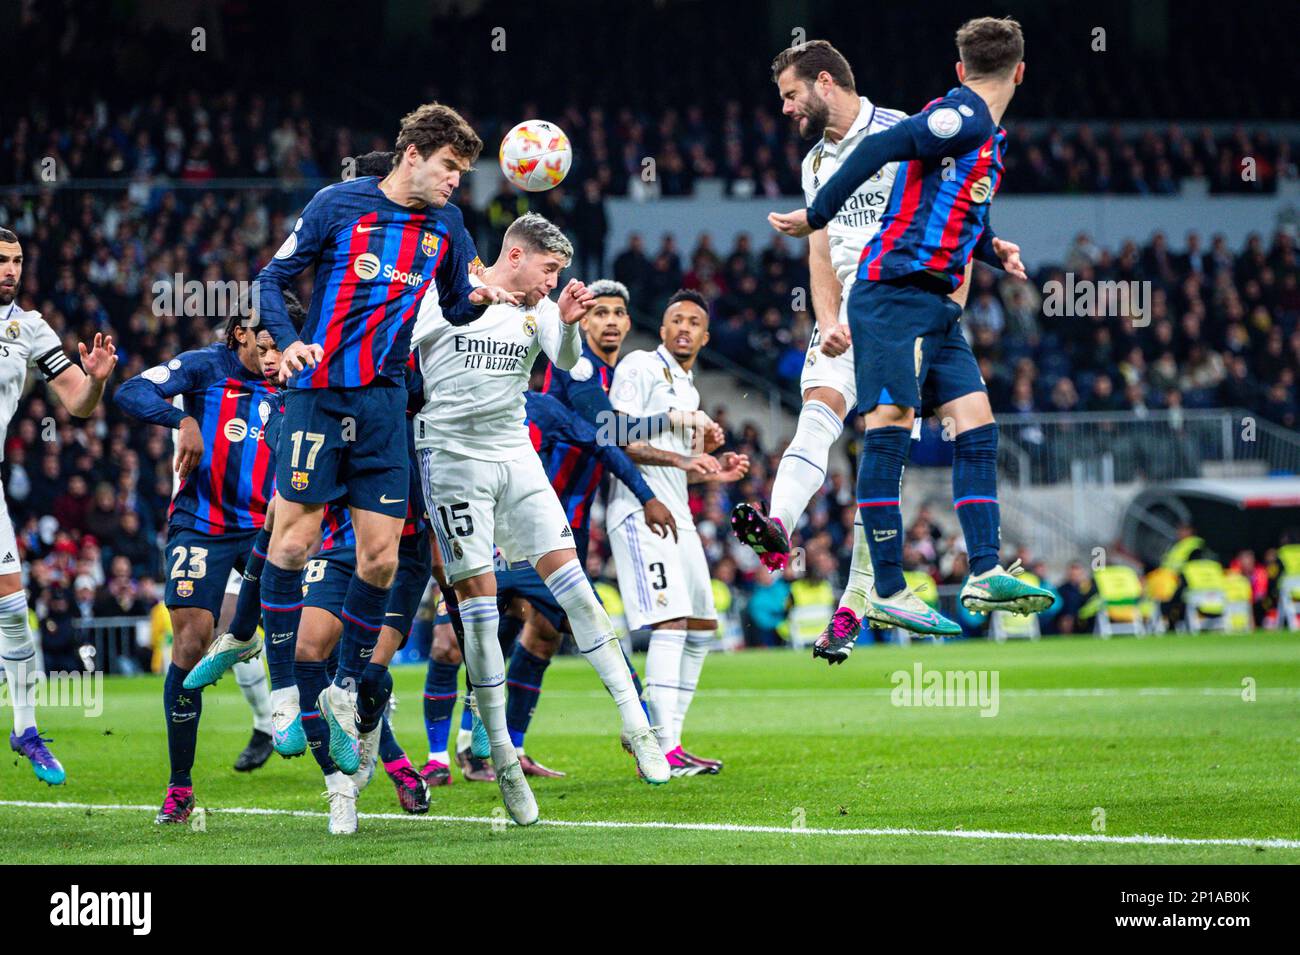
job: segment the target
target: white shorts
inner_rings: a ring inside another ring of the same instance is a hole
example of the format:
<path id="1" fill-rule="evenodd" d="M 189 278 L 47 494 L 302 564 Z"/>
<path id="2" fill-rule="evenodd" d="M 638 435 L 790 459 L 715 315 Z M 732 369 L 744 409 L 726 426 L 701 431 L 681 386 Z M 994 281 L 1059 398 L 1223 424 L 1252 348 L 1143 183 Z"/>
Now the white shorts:
<path id="1" fill-rule="evenodd" d="M 244 580 L 243 576 L 236 568 L 232 567 L 229 573 L 225 590 L 226 595 L 238 597 Z"/>
<path id="2" fill-rule="evenodd" d="M 829 387 L 843 396 L 846 403 L 846 412 L 851 413 L 856 409 L 856 379 L 852 346 L 844 354 L 831 358 L 821 352 L 821 334 L 814 321 L 813 332 L 810 339 L 800 380 L 800 395 L 815 387 Z M 846 287 L 841 302 L 839 317 L 840 323 L 847 323 L 848 288 Z"/>
<path id="3" fill-rule="evenodd" d="M 494 543 L 508 562 L 535 559 L 556 550 L 574 547 L 574 538 L 563 509 L 536 453 L 503 463 L 483 461 L 435 449 L 419 450 L 426 505 L 438 538 L 447 577 L 453 583 L 494 570 Z"/>
<path id="4" fill-rule="evenodd" d="M 693 527 L 678 526 L 678 538 L 661 538 L 645 525 L 643 515 L 635 513 L 609 532 L 609 540 L 615 563 L 618 583 L 629 630 L 638 630 L 657 623 L 682 618 L 716 620 L 710 571 L 698 533 Z"/>
<path id="5" fill-rule="evenodd" d="M 15 533 L 7 508 L 2 486 L 0 486 L 0 575 L 17 574 L 21 572 L 21 567 Z"/>

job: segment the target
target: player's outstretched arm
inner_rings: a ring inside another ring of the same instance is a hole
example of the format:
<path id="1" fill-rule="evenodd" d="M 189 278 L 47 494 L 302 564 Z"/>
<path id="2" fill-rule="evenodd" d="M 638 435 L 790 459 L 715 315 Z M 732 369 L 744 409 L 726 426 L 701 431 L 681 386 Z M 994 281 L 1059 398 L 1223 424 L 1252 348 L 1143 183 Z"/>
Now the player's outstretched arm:
<path id="1" fill-rule="evenodd" d="M 1027 271 L 1022 260 L 1018 244 L 997 237 L 990 226 L 986 226 L 973 250 L 972 257 L 993 267 L 1002 269 L 1010 275 L 1023 281 L 1028 281 Z"/>
<path id="2" fill-rule="evenodd" d="M 688 471 L 688 483 L 730 483 L 742 479 L 748 472 L 750 464 L 747 455 L 731 452 L 726 452 L 717 458 L 713 458 L 709 455 L 701 455 L 700 458 L 710 458 L 714 467 L 706 473 L 701 474 Z"/>
<path id="3" fill-rule="evenodd" d="M 77 343 L 82 367 L 70 364 L 65 371 L 48 380 L 49 386 L 71 414 L 83 418 L 89 417 L 101 400 L 108 380 L 117 362 L 116 350 L 111 337 L 97 332 L 91 347 L 88 351 L 84 343 Z"/>
<path id="4" fill-rule="evenodd" d="M 174 396 L 201 388 L 206 365 L 193 353 L 185 353 L 168 363 L 159 365 L 129 379 L 117 388 L 113 396 L 114 403 L 126 414 L 139 420 L 177 430 L 175 470 L 183 480 L 201 463 L 204 450 L 204 441 L 197 421 L 173 403 Z"/>

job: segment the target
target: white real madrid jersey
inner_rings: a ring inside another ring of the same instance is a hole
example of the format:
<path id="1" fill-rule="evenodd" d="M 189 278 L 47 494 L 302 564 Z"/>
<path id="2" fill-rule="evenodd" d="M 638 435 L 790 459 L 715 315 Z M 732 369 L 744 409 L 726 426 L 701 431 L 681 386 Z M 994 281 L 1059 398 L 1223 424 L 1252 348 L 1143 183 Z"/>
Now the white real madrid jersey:
<path id="1" fill-rule="evenodd" d="M 72 366 L 72 362 L 63 352 L 60 338 L 38 312 L 23 310 L 14 302 L 7 306 L 0 307 L 0 460 L 3 460 L 3 438 L 15 413 L 25 385 L 29 369 L 35 368 L 48 381 Z"/>
<path id="2" fill-rule="evenodd" d="M 877 233 L 892 187 L 898 163 L 888 163 L 854 192 L 827 226 L 831 263 L 842 285 L 854 278 L 864 247 Z M 899 111 L 883 109 L 873 104 L 865 97 L 860 97 L 859 114 L 844 137 L 837 143 L 830 143 L 824 137 L 805 157 L 802 164 L 802 184 L 807 204 L 811 205 L 821 187 L 833 175 L 856 146 L 867 136 L 890 128 L 907 115 Z"/>
<path id="3" fill-rule="evenodd" d="M 412 337 L 424 383 L 424 405 L 415 422 L 416 447 L 448 451 L 484 461 L 509 461 L 535 452 L 525 422 L 525 399 L 531 368 L 540 350 L 558 367 L 568 371 L 581 354 L 580 324 L 564 325 L 555 302 L 545 297 L 533 307 L 493 304 L 477 319 L 463 326 L 447 323 L 433 293 L 423 299 Z"/>
<path id="4" fill-rule="evenodd" d="M 611 403 L 616 411 L 639 417 L 659 415 L 674 410 L 692 412 L 700 407 L 700 397 L 693 381 L 693 371 L 684 371 L 664 345 L 652 351 L 643 350 L 630 353 L 617 364 L 610 392 Z M 667 506 L 680 526 L 694 527 L 688 501 L 688 479 L 685 471 L 677 467 L 637 465 L 655 496 Z M 606 514 L 606 527 L 613 530 L 632 513 L 640 513 L 642 506 L 634 493 L 621 482 L 612 482 Z M 653 447 L 685 456 L 692 454 L 688 429 L 666 428 L 648 442 Z"/>

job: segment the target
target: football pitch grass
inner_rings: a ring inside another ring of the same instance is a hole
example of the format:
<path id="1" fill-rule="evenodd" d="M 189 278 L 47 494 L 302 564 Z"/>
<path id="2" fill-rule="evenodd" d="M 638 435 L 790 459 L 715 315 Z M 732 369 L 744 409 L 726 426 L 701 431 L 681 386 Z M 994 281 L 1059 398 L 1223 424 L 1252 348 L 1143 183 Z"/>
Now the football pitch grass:
<path id="1" fill-rule="evenodd" d="M 1300 742 L 1300 635 L 1261 633 L 1251 635 L 1049 639 L 1000 645 L 980 641 L 860 648 L 845 665 L 832 668 L 802 652 L 767 651 L 711 656 L 687 722 L 687 747 L 727 762 L 722 775 L 679 779 L 656 789 L 636 781 L 631 759 L 619 748 L 617 714 L 588 666 L 571 656 L 551 665 L 527 750 L 569 778 L 532 781 L 544 823 L 527 829 L 501 825 L 497 787 L 461 781 L 433 791 L 429 816 L 404 816 L 382 769 L 360 799 L 361 830 L 352 838 L 328 835 L 321 777 L 311 756 L 287 761 L 276 756 L 255 774 L 237 774 L 230 767 L 249 735 L 249 712 L 231 676 L 206 691 L 194 780 L 203 827 L 158 827 L 152 821 L 168 777 L 159 677 L 107 679 L 102 716 L 89 718 L 76 708 L 42 708 L 40 725 L 69 772 L 66 786 L 48 789 L 14 758 L 0 765 L 0 863 L 551 863 L 814 863 L 819 862 L 1300 863 L 1300 812 L 1296 774 Z M 971 671 L 997 681 L 996 707 L 960 706 L 897 705 L 893 673 Z M 396 667 L 395 731 L 417 766 L 427 755 L 420 704 L 424 667 Z"/>

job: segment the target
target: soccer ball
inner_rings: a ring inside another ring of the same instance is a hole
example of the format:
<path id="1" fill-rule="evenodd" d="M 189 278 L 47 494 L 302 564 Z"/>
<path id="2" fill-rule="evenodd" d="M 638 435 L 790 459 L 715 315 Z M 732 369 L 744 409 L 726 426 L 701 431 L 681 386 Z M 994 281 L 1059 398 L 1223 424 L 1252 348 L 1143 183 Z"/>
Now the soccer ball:
<path id="1" fill-rule="evenodd" d="M 531 192 L 545 191 L 561 183 L 569 171 L 572 161 L 572 147 L 566 134 L 554 124 L 539 120 L 526 120 L 513 127 L 502 140 L 499 152 L 500 166 L 505 177 L 521 189 Z"/>

